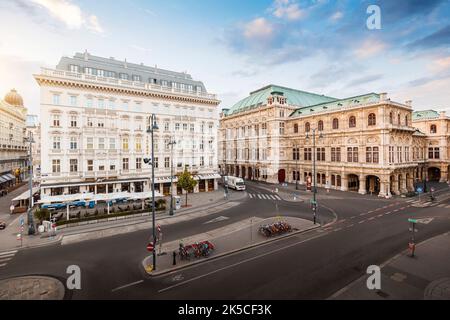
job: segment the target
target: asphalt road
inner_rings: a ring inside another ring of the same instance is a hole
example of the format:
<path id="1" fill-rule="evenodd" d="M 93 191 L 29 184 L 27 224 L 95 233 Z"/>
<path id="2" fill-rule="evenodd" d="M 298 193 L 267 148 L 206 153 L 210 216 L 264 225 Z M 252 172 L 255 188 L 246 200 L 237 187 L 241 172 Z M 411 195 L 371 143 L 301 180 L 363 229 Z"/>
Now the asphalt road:
<path id="1" fill-rule="evenodd" d="M 450 230 L 450 209 L 443 207 L 415 208 L 405 199 L 381 199 L 349 193 L 342 193 L 343 199 L 322 199 L 319 193 L 320 218 L 324 224 L 333 221 L 336 213 L 339 219 L 330 226 L 280 240 L 273 243 L 207 262 L 170 274 L 149 278 L 142 269 L 141 262 L 146 255 L 145 246 L 152 231 L 142 231 L 63 246 L 57 245 L 19 251 L 0 271 L 0 279 L 19 275 L 38 274 L 67 278 L 66 268 L 73 264 L 80 266 L 82 273 L 82 289 L 71 292 L 71 298 L 76 299 L 324 299 L 364 274 L 369 265 L 380 264 L 407 247 L 409 236 L 407 218 L 431 217 L 435 219 L 427 225 L 418 225 L 417 242 Z M 312 219 L 309 202 L 299 203 L 247 197 L 239 206 L 202 218 L 165 226 L 164 241 L 170 241 L 224 226 L 252 216 L 267 217 L 278 215 L 286 215 Z M 255 194 L 271 194 L 255 185 L 249 185 L 247 192 Z M 448 188 L 442 184 L 438 200 L 450 194 Z M 205 223 L 219 216 L 226 216 L 227 220 L 214 223 Z M 450 199 L 442 204 L 450 205 Z"/>

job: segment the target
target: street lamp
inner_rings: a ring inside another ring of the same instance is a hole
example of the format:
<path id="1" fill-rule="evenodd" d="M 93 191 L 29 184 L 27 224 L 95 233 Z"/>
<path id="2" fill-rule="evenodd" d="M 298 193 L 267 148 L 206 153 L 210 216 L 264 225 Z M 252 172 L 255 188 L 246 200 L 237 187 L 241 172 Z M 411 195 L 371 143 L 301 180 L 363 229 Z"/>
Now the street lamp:
<path id="1" fill-rule="evenodd" d="M 151 134 L 151 145 L 152 143 L 151 152 L 151 159 L 143 159 L 147 163 L 151 161 L 152 171 L 151 187 L 152 193 L 152 221 L 153 241 L 153 245 L 156 246 L 156 241 L 155 218 L 155 206 L 154 173 L 155 164 L 154 157 L 154 131 L 159 129 L 156 122 L 156 114 L 151 114 L 149 126 L 146 132 Z M 153 270 L 156 270 L 156 251 L 154 250 L 152 251 L 153 261 Z"/>
<path id="2" fill-rule="evenodd" d="M 316 130 L 318 129 L 312 129 L 313 148 L 312 152 L 313 162 L 313 201 L 312 205 L 313 213 L 313 219 L 315 225 L 316 223 L 316 216 L 317 206 L 316 195 L 317 191 L 316 176 Z M 319 138 L 320 139 L 324 138 L 323 137 L 322 133 L 320 133 Z M 309 139 L 309 133 L 306 134 L 306 139 L 310 140 Z"/>
<path id="3" fill-rule="evenodd" d="M 296 190 L 298 190 L 298 186 L 299 172 L 298 166 L 299 154 L 299 148 L 297 143 L 295 146 L 295 151 L 296 167 L 296 175 L 295 173 L 296 187 L 295 185 Z"/>
<path id="4" fill-rule="evenodd" d="M 171 147 L 171 172 L 170 189 L 171 187 L 170 194 L 170 204 L 169 215 L 173 216 L 174 215 L 173 206 L 173 147 L 176 143 L 176 141 L 172 141 L 167 144 Z"/>
<path id="5" fill-rule="evenodd" d="M 32 210 L 33 204 L 33 194 L 32 190 L 33 188 L 32 184 L 33 174 L 33 168 L 32 147 L 32 143 L 34 143 L 35 142 L 33 138 L 32 132 L 30 130 L 29 134 L 29 138 L 25 138 L 27 143 L 28 141 L 29 143 L 29 193 L 30 191 L 29 206 L 27 215 L 28 223 L 28 234 L 30 235 L 34 235 L 35 233 L 35 229 Z"/>

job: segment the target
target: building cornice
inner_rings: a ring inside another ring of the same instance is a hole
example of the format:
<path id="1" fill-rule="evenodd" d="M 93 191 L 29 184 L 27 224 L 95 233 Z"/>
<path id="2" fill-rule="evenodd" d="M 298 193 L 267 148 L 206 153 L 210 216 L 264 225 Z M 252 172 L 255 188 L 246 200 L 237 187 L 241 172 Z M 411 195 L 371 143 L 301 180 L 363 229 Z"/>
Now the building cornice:
<path id="1" fill-rule="evenodd" d="M 166 92 L 162 90 L 152 90 L 147 84 L 143 84 L 144 88 L 135 87 L 131 85 L 127 86 L 105 82 L 85 80 L 85 76 L 78 78 L 71 78 L 63 75 L 59 76 L 57 75 L 35 74 L 34 77 L 40 86 L 45 85 L 57 87 L 62 87 L 60 86 L 71 88 L 95 90 L 99 91 L 123 94 L 135 96 L 148 97 L 187 103 L 195 103 L 213 106 L 218 106 L 221 101 L 216 99 L 214 95 L 200 96 L 196 96 L 173 92 Z M 55 74 L 60 71 L 55 70 Z"/>

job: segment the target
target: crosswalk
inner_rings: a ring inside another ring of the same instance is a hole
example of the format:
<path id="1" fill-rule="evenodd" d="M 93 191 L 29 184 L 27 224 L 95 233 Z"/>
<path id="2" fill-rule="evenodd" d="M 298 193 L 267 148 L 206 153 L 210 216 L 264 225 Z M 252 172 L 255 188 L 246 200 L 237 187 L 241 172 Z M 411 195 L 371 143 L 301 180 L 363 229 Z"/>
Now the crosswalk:
<path id="1" fill-rule="evenodd" d="M 18 251 L 17 250 L 13 250 L 13 251 L 0 252 L 0 268 L 3 267 L 5 267 L 10 260 L 15 256 Z"/>
<path id="2" fill-rule="evenodd" d="M 278 201 L 283 200 L 277 195 L 270 194 L 252 193 L 248 193 L 248 195 L 250 199 L 267 200 L 271 200 Z"/>

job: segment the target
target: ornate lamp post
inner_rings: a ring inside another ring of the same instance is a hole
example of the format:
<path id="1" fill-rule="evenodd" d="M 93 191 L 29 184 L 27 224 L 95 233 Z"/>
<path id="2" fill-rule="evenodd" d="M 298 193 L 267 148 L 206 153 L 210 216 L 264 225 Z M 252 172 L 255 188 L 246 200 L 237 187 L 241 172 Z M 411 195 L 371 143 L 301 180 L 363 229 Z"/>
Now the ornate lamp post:
<path id="1" fill-rule="evenodd" d="M 312 203 L 313 217 L 314 224 L 316 224 L 317 201 L 316 198 L 317 189 L 316 172 L 316 129 L 315 127 L 312 131 L 313 148 L 312 152 L 313 162 L 313 199 Z M 323 138 L 322 132 L 321 134 L 320 132 L 319 139 Z M 305 139 L 309 139 L 309 133 L 308 132 Z"/>
<path id="2" fill-rule="evenodd" d="M 33 185 L 32 181 L 33 179 L 33 168 L 32 147 L 32 143 L 34 143 L 35 142 L 33 138 L 32 132 L 29 132 L 29 136 L 30 137 L 26 138 L 26 142 L 29 142 L 29 193 L 30 191 L 29 205 L 27 217 L 28 221 L 28 234 L 30 235 L 34 235 L 35 233 L 35 229 L 33 215 L 32 209 L 33 207 L 33 191 L 32 193 Z"/>
<path id="3" fill-rule="evenodd" d="M 171 176 L 170 189 L 171 187 L 170 194 L 170 204 L 169 215 L 174 215 L 173 202 L 173 147 L 176 143 L 176 141 L 173 140 L 167 144 L 171 147 Z"/>

